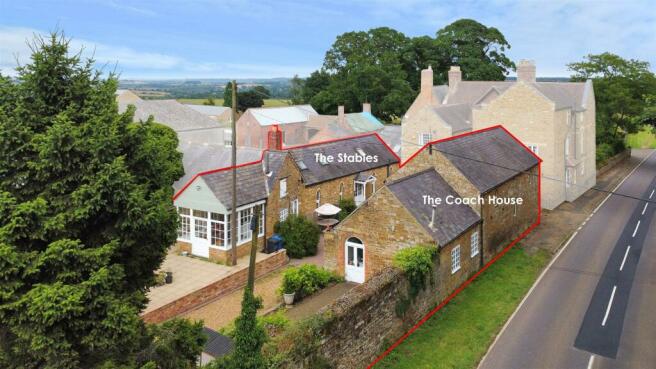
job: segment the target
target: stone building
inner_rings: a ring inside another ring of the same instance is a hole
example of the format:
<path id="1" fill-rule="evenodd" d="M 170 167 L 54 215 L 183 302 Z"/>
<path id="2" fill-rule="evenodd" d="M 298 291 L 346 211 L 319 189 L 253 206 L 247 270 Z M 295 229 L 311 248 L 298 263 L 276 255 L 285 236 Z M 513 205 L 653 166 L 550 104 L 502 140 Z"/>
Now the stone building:
<path id="1" fill-rule="evenodd" d="M 402 248 L 424 243 L 435 244 L 440 248 L 440 260 L 451 254 L 451 246 L 467 244 L 471 249 L 473 242 L 466 243 L 467 237 L 475 237 L 476 259 L 466 261 L 476 263 L 476 269 L 486 262 L 538 220 L 539 212 L 539 159 L 501 127 L 494 127 L 427 145 L 388 179 L 388 185 L 381 189 L 326 236 L 326 264 L 345 276 L 348 280 L 363 281 L 390 264 L 395 252 Z M 437 228 L 436 232 L 448 233 L 454 237 L 428 238 L 432 229 L 429 225 Z M 467 231 L 474 224 L 471 215 L 476 219 L 476 230 Z M 500 202 L 489 201 L 492 195 Z"/>
<path id="2" fill-rule="evenodd" d="M 460 68 L 454 65 L 448 73 L 448 85 L 434 86 L 431 67 L 422 71 L 420 93 L 402 119 L 402 139 L 401 156 L 405 160 L 429 142 L 451 136 L 496 125 L 502 125 L 544 160 L 542 168 L 542 208 L 553 209 L 564 201 L 573 201 L 596 183 L 595 102 L 592 82 L 546 82 L 536 81 L 536 65 L 530 61 L 519 61 L 516 81 L 463 81 Z"/>
<path id="3" fill-rule="evenodd" d="M 267 136 L 272 127 L 277 126 L 283 133 L 283 144 L 286 146 L 304 144 L 308 142 L 308 136 L 306 125 L 310 118 L 319 114 L 309 105 L 298 105 L 294 106 L 263 108 L 250 108 L 236 121 L 237 133 L 237 146 L 252 147 L 263 149 L 267 148 Z"/>
<path id="4" fill-rule="evenodd" d="M 336 140 L 329 142 L 282 149 L 282 134 L 280 130 L 271 130 L 267 138 L 271 150 L 265 150 L 259 160 L 241 165 L 237 167 L 238 257 L 247 254 L 253 235 L 248 228 L 256 205 L 262 209 L 261 228 L 258 237 L 258 246 L 263 247 L 265 238 L 272 236 L 275 223 L 284 220 L 291 214 L 300 214 L 315 220 L 315 209 L 324 204 L 337 204 L 341 198 L 354 198 L 359 205 L 372 195 L 397 168 L 399 159 L 377 135 L 371 134 Z M 173 200 L 181 218 L 177 244 L 179 248 L 194 255 L 225 262 L 229 256 L 231 231 L 232 177 L 231 166 L 194 174 L 185 184 L 178 183 L 179 188 Z"/>
<path id="5" fill-rule="evenodd" d="M 448 205 L 444 203 L 434 206 L 423 204 L 422 195 L 428 195 L 436 197 L 457 196 L 453 188 L 431 167 L 420 172 L 412 174 L 389 183 L 349 216 L 330 233 L 326 235 L 325 250 L 326 266 L 335 270 L 349 281 L 361 283 L 378 273 L 391 264 L 395 253 L 401 249 L 421 244 L 437 246 L 439 251 L 440 283 L 455 288 L 477 269 L 480 262 L 479 241 L 481 217 L 466 205 Z"/>

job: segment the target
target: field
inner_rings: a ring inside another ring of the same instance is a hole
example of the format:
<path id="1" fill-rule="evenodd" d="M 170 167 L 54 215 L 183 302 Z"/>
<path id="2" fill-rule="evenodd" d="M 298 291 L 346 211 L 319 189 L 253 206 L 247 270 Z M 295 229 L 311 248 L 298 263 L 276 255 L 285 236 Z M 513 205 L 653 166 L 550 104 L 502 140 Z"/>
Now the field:
<path id="1" fill-rule="evenodd" d="M 542 250 L 531 256 L 520 248 L 513 248 L 473 282 L 448 304 L 417 330 L 405 341 L 374 367 L 374 369 L 455 369 L 466 369 L 475 368 L 503 325 L 515 309 L 549 259 L 548 253 Z"/>
<path id="2" fill-rule="evenodd" d="M 656 148 L 656 135 L 653 128 L 649 126 L 644 126 L 641 131 L 634 134 L 627 135 L 626 140 L 627 146 L 634 148 L 649 148 L 653 149 Z"/>
<path id="3" fill-rule="evenodd" d="M 289 106 L 290 104 L 289 100 L 281 99 L 264 99 L 264 107 L 270 107 Z M 192 99 L 183 98 L 177 99 L 180 103 L 191 104 L 196 104 L 201 105 L 208 100 L 206 99 Z M 223 99 L 214 99 L 215 105 L 222 106 L 223 102 Z"/>

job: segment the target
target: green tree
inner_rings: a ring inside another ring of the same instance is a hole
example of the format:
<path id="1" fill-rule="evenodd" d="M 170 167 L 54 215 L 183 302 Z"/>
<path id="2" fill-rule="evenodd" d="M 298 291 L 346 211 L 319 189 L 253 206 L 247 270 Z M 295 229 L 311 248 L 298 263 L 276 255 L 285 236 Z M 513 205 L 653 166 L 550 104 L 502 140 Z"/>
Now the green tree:
<path id="1" fill-rule="evenodd" d="M 252 89 L 264 99 L 272 98 L 271 97 L 271 92 L 266 87 L 260 85 L 253 87 L 254 88 Z"/>
<path id="2" fill-rule="evenodd" d="M 608 144 L 614 147 L 614 153 L 623 148 L 623 142 L 626 134 L 636 132 L 643 123 L 640 118 L 649 104 L 648 95 L 656 91 L 656 77 L 649 69 L 649 63 L 632 59 L 625 59 L 617 55 L 607 52 L 600 54 L 587 56 L 584 61 L 568 64 L 569 69 L 575 73 L 571 76 L 573 81 L 584 81 L 591 78 L 594 85 L 596 108 L 596 131 L 598 144 Z"/>
<path id="3" fill-rule="evenodd" d="M 297 105 L 305 103 L 303 96 L 304 82 L 306 82 L 297 75 L 293 75 L 295 76 L 290 80 L 290 105 Z"/>
<path id="4" fill-rule="evenodd" d="M 251 90 L 246 90 L 244 91 L 238 91 L 238 96 L 237 103 L 239 111 L 245 111 L 249 108 L 255 108 L 264 106 L 264 101 L 263 97 L 259 91 Z"/>
<path id="5" fill-rule="evenodd" d="M 203 102 L 203 105 L 207 105 L 212 106 L 216 105 L 214 100 L 213 97 L 209 96 L 205 102 Z"/>
<path id="6" fill-rule="evenodd" d="M 228 107 L 232 107 L 232 82 L 228 82 L 225 87 L 224 89 L 223 102 L 223 106 Z"/>
<path id="7" fill-rule="evenodd" d="M 437 31 L 436 36 L 437 57 L 438 69 L 442 74 L 441 78 L 446 80 L 446 73 L 451 65 L 457 65 L 461 67 L 464 80 L 504 80 L 509 71 L 514 69 L 515 65 L 504 53 L 510 46 L 502 33 L 494 27 L 488 27 L 474 20 L 468 19 L 460 19 Z"/>
<path id="8" fill-rule="evenodd" d="M 114 97 L 118 82 L 112 74 L 106 80 L 93 68 L 93 60 L 82 61 L 79 55 L 69 55 L 69 42 L 60 34 L 52 34 L 48 39 L 36 38 L 32 45 L 31 63 L 17 68 L 17 82 L 0 76 L 0 278 L 0 368 L 75 368 L 165 366 L 150 359 L 147 350 L 163 333 L 145 325 L 139 316 L 146 303 L 145 291 L 154 284 L 154 272 L 160 265 L 169 246 L 175 241 L 178 217 L 171 201 L 173 182 L 182 176 L 183 170 L 175 132 L 150 120 L 137 124 L 132 123 L 134 108 L 120 115 Z M 177 349 L 185 368 L 194 364 L 188 359 L 200 353 L 198 346 L 186 345 Z M 188 333 L 202 335 L 198 326 L 188 326 Z M 189 323 L 182 322 L 174 331 Z"/>

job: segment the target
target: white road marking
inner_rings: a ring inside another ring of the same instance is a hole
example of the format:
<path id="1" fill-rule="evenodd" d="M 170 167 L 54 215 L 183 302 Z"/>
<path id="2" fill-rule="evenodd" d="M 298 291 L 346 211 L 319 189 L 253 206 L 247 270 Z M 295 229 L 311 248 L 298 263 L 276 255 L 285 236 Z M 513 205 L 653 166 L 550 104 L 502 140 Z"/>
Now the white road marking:
<path id="1" fill-rule="evenodd" d="M 648 205 L 648 203 L 646 203 L 643 209 L 642 214 L 643 215 L 644 215 Z"/>
<path id="2" fill-rule="evenodd" d="M 654 194 L 654 193 L 656 190 L 652 190 L 652 191 L 649 197 L 651 199 Z"/>
<path id="3" fill-rule="evenodd" d="M 578 232 L 573 233 L 564 245 L 560 248 L 555 256 L 551 260 L 528 291 L 514 311 L 496 336 L 494 340 L 481 360 L 477 368 L 481 367 L 490 353 L 495 347 L 497 343 L 507 329 L 509 325 L 531 295 L 534 290 L 561 255 L 570 244 L 577 234 Z M 638 165 L 637 165 L 624 177 L 592 212 L 590 218 L 598 211 L 613 194 L 615 192 L 623 185 L 626 180 L 654 154 L 653 150 L 649 155 L 645 156 Z"/>
<path id="4" fill-rule="evenodd" d="M 611 295 L 606 311 L 604 318 L 601 325 L 604 326 L 605 326 L 613 301 L 616 290 L 616 286 L 614 286 Z"/>
<path id="5" fill-rule="evenodd" d="M 596 356 L 592 355 L 591 354 L 588 364 L 587 369 L 592 369 L 594 361 L 594 357 Z"/>
<path id="6" fill-rule="evenodd" d="M 632 237 L 635 237 L 636 234 L 640 224 L 640 220 L 639 220 L 636 225 L 636 227 L 632 235 Z"/>
<path id="7" fill-rule="evenodd" d="M 631 246 L 629 245 L 626 250 L 623 260 L 619 269 L 619 271 L 622 271 L 626 261 L 629 251 Z"/>

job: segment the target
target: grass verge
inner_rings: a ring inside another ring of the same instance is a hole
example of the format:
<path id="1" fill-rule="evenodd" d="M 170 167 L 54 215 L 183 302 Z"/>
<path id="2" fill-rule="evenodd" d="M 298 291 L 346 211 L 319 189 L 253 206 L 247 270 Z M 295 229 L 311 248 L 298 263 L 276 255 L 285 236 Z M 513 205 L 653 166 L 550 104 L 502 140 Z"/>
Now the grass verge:
<path id="1" fill-rule="evenodd" d="M 398 369 L 464 369 L 475 368 L 501 328 L 507 320 L 550 259 L 548 252 L 543 249 L 530 256 L 524 249 L 515 247 L 490 267 L 439 312 L 437 313 L 384 359 L 376 365 L 375 369 L 391 368 Z"/>
<path id="2" fill-rule="evenodd" d="M 264 107 L 273 107 L 288 106 L 290 105 L 289 100 L 281 99 L 264 99 Z M 185 104 L 194 104 L 201 105 L 208 100 L 206 99 L 198 99 L 186 98 L 177 99 L 178 102 Z M 215 98 L 214 101 L 216 106 L 223 106 L 223 99 Z"/>
<path id="3" fill-rule="evenodd" d="M 642 148 L 651 149 L 656 148 L 656 134 L 654 133 L 654 129 L 650 126 L 643 126 L 639 132 L 632 134 L 626 135 L 626 142 L 628 147 L 635 148 Z"/>

